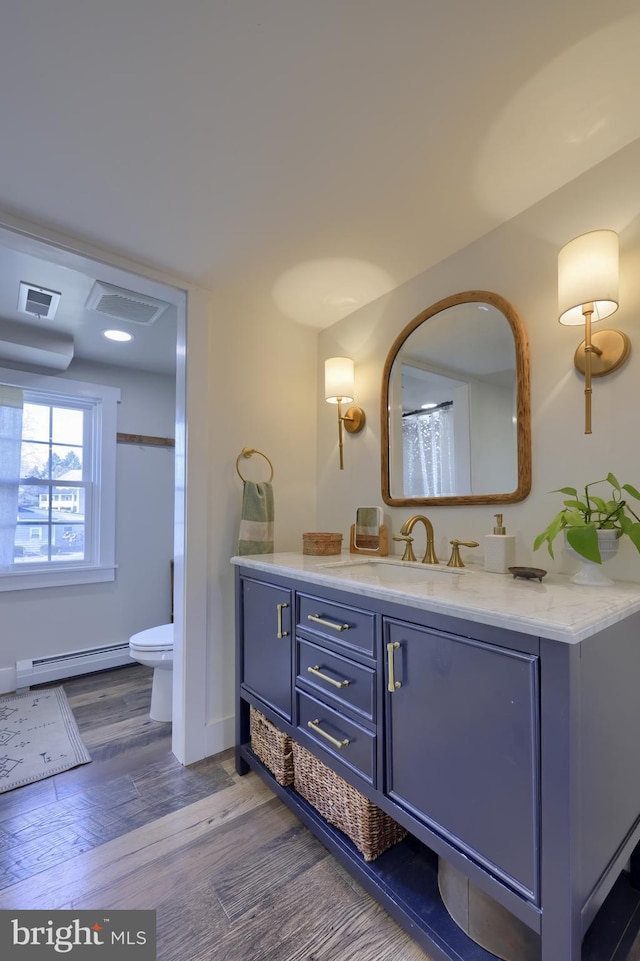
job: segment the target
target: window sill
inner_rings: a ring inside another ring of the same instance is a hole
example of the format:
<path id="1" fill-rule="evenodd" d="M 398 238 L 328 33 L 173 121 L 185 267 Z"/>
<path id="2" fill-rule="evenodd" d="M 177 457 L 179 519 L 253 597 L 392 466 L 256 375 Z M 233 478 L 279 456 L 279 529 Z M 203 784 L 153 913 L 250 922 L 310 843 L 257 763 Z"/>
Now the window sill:
<path id="1" fill-rule="evenodd" d="M 116 568 L 112 566 L 92 567 L 42 570 L 30 572 L 7 572 L 0 574 L 0 592 L 33 589 L 70 586 L 114 581 Z"/>

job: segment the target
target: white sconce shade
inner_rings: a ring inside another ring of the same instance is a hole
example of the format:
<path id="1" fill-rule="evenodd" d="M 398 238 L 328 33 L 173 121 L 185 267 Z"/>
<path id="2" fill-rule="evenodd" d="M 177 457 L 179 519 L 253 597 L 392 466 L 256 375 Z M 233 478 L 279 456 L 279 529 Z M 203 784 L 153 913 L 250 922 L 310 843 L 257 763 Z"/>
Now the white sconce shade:
<path id="1" fill-rule="evenodd" d="M 354 363 L 352 359 L 345 357 L 335 357 L 325 360 L 325 398 L 328 403 L 352 402 L 354 398 Z"/>
<path id="2" fill-rule="evenodd" d="M 343 427 L 348 433 L 353 434 L 359 433 L 364 427 L 366 418 L 363 409 L 356 406 L 350 407 L 343 416 L 342 409 L 342 402 L 351 403 L 354 398 L 354 361 L 347 357 L 334 357 L 325 360 L 325 399 L 328 403 L 337 404 L 338 411 L 339 462 L 341 471 L 344 467 L 343 442 Z"/>
<path id="3" fill-rule="evenodd" d="M 559 322 L 565 325 L 585 325 L 583 305 L 593 304 L 592 323 L 603 319 L 616 311 L 619 303 L 618 284 L 618 268 L 619 246 L 617 233 L 607 229 L 592 231 L 573 239 L 560 250 L 558 257 L 558 300 Z"/>

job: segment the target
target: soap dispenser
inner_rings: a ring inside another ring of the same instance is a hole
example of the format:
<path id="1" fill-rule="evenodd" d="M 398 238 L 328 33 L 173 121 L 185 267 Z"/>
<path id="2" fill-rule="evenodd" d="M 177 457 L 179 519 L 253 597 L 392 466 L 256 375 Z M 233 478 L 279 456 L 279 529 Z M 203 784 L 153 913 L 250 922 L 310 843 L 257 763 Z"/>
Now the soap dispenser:
<path id="1" fill-rule="evenodd" d="M 485 571 L 497 573 L 508 573 L 508 568 L 515 565 L 515 536 L 507 535 L 505 526 L 503 526 L 503 514 L 494 515 L 496 522 L 492 534 L 485 536 L 484 566 Z"/>

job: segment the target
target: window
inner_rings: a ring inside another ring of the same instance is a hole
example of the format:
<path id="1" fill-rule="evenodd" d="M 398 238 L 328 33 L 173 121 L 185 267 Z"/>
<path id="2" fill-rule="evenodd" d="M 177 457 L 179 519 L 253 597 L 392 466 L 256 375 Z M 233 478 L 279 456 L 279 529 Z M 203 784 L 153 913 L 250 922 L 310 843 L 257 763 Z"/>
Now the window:
<path id="1" fill-rule="evenodd" d="M 114 579 L 116 407 L 120 392 L 114 388 L 0 369 L 0 590 L 95 582 Z"/>

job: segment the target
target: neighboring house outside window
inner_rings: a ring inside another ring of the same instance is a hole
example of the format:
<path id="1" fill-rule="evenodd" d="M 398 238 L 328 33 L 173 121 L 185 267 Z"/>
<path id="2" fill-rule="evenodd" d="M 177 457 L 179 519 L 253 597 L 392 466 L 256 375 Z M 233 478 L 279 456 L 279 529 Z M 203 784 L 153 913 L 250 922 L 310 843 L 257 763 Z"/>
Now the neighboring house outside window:
<path id="1" fill-rule="evenodd" d="M 115 478 L 116 418 L 119 389 L 15 371 L 0 370 L 0 590 L 97 582 L 115 579 Z"/>

